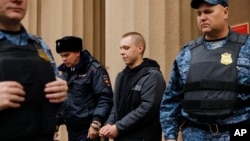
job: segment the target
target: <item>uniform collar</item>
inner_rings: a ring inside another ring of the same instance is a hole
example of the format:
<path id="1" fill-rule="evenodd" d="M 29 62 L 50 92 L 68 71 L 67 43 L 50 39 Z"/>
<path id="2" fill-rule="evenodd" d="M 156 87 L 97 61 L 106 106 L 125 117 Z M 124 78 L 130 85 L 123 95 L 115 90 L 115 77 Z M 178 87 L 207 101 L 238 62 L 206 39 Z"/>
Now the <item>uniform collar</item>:
<path id="1" fill-rule="evenodd" d="M 21 33 L 24 40 L 29 40 L 27 39 L 36 40 L 32 35 L 28 34 L 28 33 L 22 24 L 21 28 L 21 32 L 19 33 Z M 7 38 L 6 36 L 6 32 L 5 34 L 4 32 L 0 30 L 0 40 L 6 38 Z"/>

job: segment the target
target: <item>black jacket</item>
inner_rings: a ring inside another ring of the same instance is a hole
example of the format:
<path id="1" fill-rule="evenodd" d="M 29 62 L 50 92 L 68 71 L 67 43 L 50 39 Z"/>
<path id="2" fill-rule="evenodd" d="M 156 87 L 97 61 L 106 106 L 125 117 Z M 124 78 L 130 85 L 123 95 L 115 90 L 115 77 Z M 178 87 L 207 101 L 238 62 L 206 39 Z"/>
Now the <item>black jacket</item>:
<path id="1" fill-rule="evenodd" d="M 55 76 L 53 68 L 48 60 L 42 58 L 40 54 L 45 52 L 41 51 L 41 45 L 36 42 L 31 40 L 27 46 L 19 46 L 11 44 L 8 42 L 1 40 L 0 43 L 0 67 L 1 65 L 0 74 L 0 81 L 16 81 L 20 83 L 24 88 L 25 93 L 25 101 L 20 104 L 22 105 L 18 108 L 10 108 L 0 111 L 0 141 L 14 141 L 18 140 L 33 141 L 41 140 L 46 141 L 50 141 L 52 140 L 56 125 L 56 113 L 58 109 L 58 104 L 51 104 L 45 97 L 44 87 L 47 83 L 55 80 Z M 42 52 L 39 54 L 38 50 Z"/>
<path id="2" fill-rule="evenodd" d="M 114 105 L 110 116 L 106 123 L 115 124 L 119 131 L 119 136 L 114 140 L 119 141 L 153 141 L 161 141 L 162 132 L 159 120 L 159 109 L 161 101 L 165 88 L 165 83 L 163 75 L 160 71 L 158 63 L 156 61 L 148 59 L 144 59 L 143 63 L 135 68 L 131 69 L 127 67 L 121 72 L 118 75 L 116 79 L 114 93 Z"/>
<path id="3" fill-rule="evenodd" d="M 62 78 L 67 80 L 69 89 L 68 92 L 68 96 L 62 107 L 62 111 L 58 115 L 58 125 L 65 124 L 69 127 L 74 128 L 84 129 L 88 129 L 92 120 L 96 120 L 103 123 L 107 118 L 110 112 L 112 106 L 113 100 L 112 102 L 113 94 L 109 76 L 107 72 L 103 66 L 95 59 L 91 56 L 87 50 L 81 52 L 79 64 L 75 67 L 75 71 L 71 72 L 70 69 L 65 66 L 67 65 L 61 64 L 59 67 L 59 71 L 62 71 Z"/>

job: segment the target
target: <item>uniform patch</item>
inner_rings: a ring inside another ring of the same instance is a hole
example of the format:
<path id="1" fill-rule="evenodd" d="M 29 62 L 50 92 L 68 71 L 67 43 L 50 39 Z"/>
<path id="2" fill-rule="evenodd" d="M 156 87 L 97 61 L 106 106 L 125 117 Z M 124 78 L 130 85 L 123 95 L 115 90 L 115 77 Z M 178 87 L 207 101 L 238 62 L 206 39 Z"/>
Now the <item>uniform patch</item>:
<path id="1" fill-rule="evenodd" d="M 106 86 L 111 86 L 110 81 L 107 75 L 104 75 L 103 77 L 103 81 Z"/>
<path id="2" fill-rule="evenodd" d="M 86 77 L 88 75 L 86 74 L 78 74 L 78 77 L 81 78 Z"/>
<path id="3" fill-rule="evenodd" d="M 38 54 L 40 58 L 47 62 L 50 62 L 50 59 L 48 55 L 41 49 L 37 49 Z"/>

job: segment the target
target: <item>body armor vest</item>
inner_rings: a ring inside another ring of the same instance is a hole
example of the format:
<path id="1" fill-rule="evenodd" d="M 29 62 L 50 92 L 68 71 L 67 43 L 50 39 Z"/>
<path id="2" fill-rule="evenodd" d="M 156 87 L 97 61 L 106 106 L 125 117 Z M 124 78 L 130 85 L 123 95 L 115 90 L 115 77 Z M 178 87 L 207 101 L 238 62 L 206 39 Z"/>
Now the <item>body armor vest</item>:
<path id="1" fill-rule="evenodd" d="M 0 112 L 0 141 L 32 140 L 36 140 L 37 137 L 49 136 L 53 135 L 55 130 L 56 124 L 56 114 L 58 105 L 49 103 L 49 102 L 45 97 L 45 91 L 44 93 L 45 84 L 55 80 L 55 75 L 51 63 L 47 60 L 42 59 L 39 55 L 37 50 L 41 51 L 41 47 L 36 42 L 32 41 L 26 46 L 16 46 L 0 40 L 0 81 L 16 81 L 22 84 L 26 93 L 25 97 L 25 101 L 22 103 L 20 108 L 11 108 L 1 111 Z"/>
<path id="2" fill-rule="evenodd" d="M 225 117 L 231 114 L 237 108 L 241 106 L 246 106 L 242 102 L 237 96 L 240 92 L 246 93 L 245 92 L 249 93 L 249 86 L 242 85 L 237 83 L 238 78 L 237 67 L 237 60 L 239 52 L 241 47 L 245 42 L 248 36 L 238 34 L 234 32 L 230 32 L 228 42 L 224 46 L 213 50 L 208 50 L 204 45 L 204 39 L 202 36 L 193 42 L 190 42 L 191 56 L 191 60 L 190 69 L 187 77 L 187 81 L 184 87 L 184 94 L 183 107 L 186 112 L 193 116 L 199 117 L 214 118 L 218 118 Z"/>

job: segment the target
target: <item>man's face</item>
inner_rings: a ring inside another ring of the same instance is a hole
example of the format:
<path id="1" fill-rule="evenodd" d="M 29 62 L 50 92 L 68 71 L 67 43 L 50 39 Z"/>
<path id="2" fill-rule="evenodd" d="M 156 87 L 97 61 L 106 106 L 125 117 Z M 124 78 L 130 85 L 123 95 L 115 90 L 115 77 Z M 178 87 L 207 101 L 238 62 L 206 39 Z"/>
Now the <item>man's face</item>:
<path id="1" fill-rule="evenodd" d="M 62 59 L 63 63 L 68 67 L 75 67 L 78 63 L 80 59 L 80 52 L 62 52 L 58 54 L 62 57 Z"/>
<path id="2" fill-rule="evenodd" d="M 8 24 L 12 24 L 19 23 L 24 17 L 26 13 L 28 0 L 0 0 L 0 23 Z"/>
<path id="3" fill-rule="evenodd" d="M 132 36 L 127 36 L 129 37 L 125 37 L 121 39 L 120 46 L 120 53 L 122 57 L 122 58 L 126 65 L 127 65 L 131 68 L 135 67 L 136 66 L 140 63 L 139 60 L 142 56 L 144 47 L 140 44 L 136 45 L 134 40 Z"/>
<path id="4" fill-rule="evenodd" d="M 226 28 L 224 27 L 227 26 L 228 13 L 228 7 L 224 7 L 221 5 L 220 4 L 216 5 L 210 5 L 204 2 L 204 3 L 201 4 L 197 10 L 197 21 L 199 29 L 206 35 L 212 36 L 213 35 L 217 34 Z"/>

